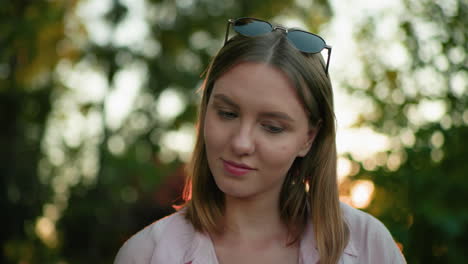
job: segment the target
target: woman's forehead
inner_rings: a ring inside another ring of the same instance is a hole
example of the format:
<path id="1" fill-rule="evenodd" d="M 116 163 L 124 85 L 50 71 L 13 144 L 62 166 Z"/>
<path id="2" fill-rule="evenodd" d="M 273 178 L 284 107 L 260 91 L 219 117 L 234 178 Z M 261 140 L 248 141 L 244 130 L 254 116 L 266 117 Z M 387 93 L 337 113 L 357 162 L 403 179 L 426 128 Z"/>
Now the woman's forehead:
<path id="1" fill-rule="evenodd" d="M 231 68 L 217 79 L 214 84 L 214 88 L 226 92 L 249 92 L 253 95 L 257 94 L 258 95 L 264 94 L 265 95 L 275 93 L 281 95 L 290 95 L 294 96 L 296 93 L 293 82 L 290 79 L 283 71 L 276 67 L 265 63 L 253 62 L 242 62 Z"/>
<path id="2" fill-rule="evenodd" d="M 246 104 L 267 107 L 286 109 L 290 109 L 294 111 L 303 111 L 302 103 L 298 95 L 293 83 L 285 73 L 276 67 L 263 63 L 249 62 L 245 62 L 237 65 L 232 68 L 215 81 L 213 90 L 212 97 L 217 94 L 221 94 L 240 105 Z"/>

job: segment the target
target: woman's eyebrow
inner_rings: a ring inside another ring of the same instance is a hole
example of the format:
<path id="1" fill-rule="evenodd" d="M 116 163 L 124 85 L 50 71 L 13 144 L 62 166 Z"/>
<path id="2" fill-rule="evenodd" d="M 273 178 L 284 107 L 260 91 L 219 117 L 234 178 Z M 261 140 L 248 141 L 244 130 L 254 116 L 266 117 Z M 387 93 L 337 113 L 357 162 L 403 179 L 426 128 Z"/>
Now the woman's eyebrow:
<path id="1" fill-rule="evenodd" d="M 226 104 L 237 109 L 239 109 L 239 106 L 233 101 L 230 98 L 223 94 L 214 94 L 213 97 L 216 101 L 216 99 L 221 101 Z"/>
<path id="2" fill-rule="evenodd" d="M 287 114 L 283 112 L 279 112 L 276 111 L 272 112 L 264 112 L 260 113 L 260 116 L 270 118 L 275 118 L 282 119 L 286 121 L 293 122 L 295 121 L 292 117 Z"/>
<path id="3" fill-rule="evenodd" d="M 282 119 L 286 121 L 292 122 L 296 122 L 295 121 L 292 117 L 287 114 L 283 112 L 277 111 L 271 111 L 266 112 L 261 112 L 260 115 L 261 117 L 272 118 Z M 239 106 L 227 96 L 223 94 L 218 93 L 213 95 L 214 100 L 219 100 L 228 105 L 234 108 L 239 109 Z"/>

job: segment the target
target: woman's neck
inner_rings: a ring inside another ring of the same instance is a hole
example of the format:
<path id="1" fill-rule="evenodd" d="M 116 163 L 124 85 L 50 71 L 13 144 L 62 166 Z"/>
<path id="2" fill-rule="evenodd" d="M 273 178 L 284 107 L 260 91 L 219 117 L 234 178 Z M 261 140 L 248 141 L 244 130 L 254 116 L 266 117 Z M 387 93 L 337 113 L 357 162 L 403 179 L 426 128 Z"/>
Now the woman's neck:
<path id="1" fill-rule="evenodd" d="M 223 233 L 219 235 L 229 240 L 244 241 L 279 240 L 283 240 L 287 238 L 287 228 L 281 220 L 279 209 L 279 203 L 278 199 L 242 199 L 231 197 L 226 197 L 225 202 L 225 213 L 223 221 L 224 229 Z"/>

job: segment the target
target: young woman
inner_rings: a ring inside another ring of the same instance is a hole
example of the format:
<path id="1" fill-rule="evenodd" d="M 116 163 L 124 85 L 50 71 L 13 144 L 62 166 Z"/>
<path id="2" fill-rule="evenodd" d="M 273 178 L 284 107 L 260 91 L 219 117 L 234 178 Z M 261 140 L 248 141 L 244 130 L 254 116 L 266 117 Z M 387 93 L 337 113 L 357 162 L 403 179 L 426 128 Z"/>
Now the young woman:
<path id="1" fill-rule="evenodd" d="M 187 201 L 183 209 L 145 228 L 126 242 L 117 255 L 115 263 L 187 264 L 276 263 L 330 264 L 341 263 L 406 263 L 387 229 L 374 217 L 339 202 L 336 172 L 335 124 L 332 89 L 328 73 L 328 66 L 331 49 L 321 37 L 304 31 L 275 27 L 267 22 L 251 18 L 229 20 L 225 43 L 210 65 L 204 85 L 197 128 L 197 138 L 185 191 Z M 326 64 L 319 52 L 328 49 L 328 56 Z M 230 26 L 239 34 L 228 40 Z"/>

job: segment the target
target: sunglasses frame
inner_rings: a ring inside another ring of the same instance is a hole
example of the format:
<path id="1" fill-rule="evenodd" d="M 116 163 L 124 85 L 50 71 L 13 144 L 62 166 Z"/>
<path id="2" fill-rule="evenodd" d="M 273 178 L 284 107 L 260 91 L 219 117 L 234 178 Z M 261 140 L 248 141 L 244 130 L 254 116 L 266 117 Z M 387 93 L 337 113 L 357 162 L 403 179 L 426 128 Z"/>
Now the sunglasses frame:
<path id="1" fill-rule="evenodd" d="M 320 39 L 324 42 L 324 46 L 320 51 L 316 52 L 312 52 L 302 51 L 301 49 L 297 48 L 296 44 L 288 39 L 293 46 L 300 51 L 306 53 L 314 54 L 319 53 L 324 49 L 327 49 L 327 61 L 325 69 L 325 71 L 328 75 L 328 71 L 331 54 L 332 48 L 332 46 L 326 44 L 325 40 L 323 38 L 316 34 L 299 29 L 293 28 L 288 28 L 278 25 L 272 25 L 270 22 L 263 20 L 255 18 L 247 17 L 240 17 L 242 18 L 232 19 L 228 19 L 226 32 L 225 37 L 224 45 L 227 43 L 231 25 L 232 25 L 236 22 L 242 19 L 250 19 L 261 22 L 266 23 L 271 26 L 271 32 L 272 32 L 279 29 L 284 31 L 286 35 L 288 32 L 297 31 L 304 32 L 304 33 L 312 35 Z M 243 35 L 243 34 L 240 33 L 236 31 L 236 33 Z"/>

